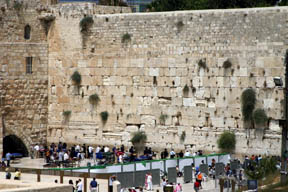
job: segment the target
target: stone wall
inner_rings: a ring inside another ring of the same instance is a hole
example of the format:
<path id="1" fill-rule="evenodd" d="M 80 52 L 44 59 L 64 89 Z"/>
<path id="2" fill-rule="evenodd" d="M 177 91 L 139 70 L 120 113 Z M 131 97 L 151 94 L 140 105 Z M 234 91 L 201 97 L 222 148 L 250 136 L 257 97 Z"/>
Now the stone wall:
<path id="1" fill-rule="evenodd" d="M 130 145 L 130 133 L 143 129 L 148 135 L 148 145 L 154 148 L 171 148 L 182 149 L 186 146 L 211 151 L 217 151 L 217 138 L 225 130 L 235 131 L 237 138 L 236 153 L 258 153 L 279 154 L 281 142 L 279 119 L 284 119 L 281 104 L 283 89 L 274 86 L 273 77 L 278 76 L 284 78 L 283 60 L 287 45 L 287 7 L 277 8 L 230 10 L 198 11 L 104 15 L 94 15 L 94 25 L 85 33 L 80 33 L 79 24 L 82 16 L 66 17 L 62 14 L 57 16 L 49 37 L 49 83 L 48 87 L 49 99 L 49 121 L 47 137 L 49 142 L 58 142 L 95 144 L 121 144 Z M 263 140 L 255 138 L 253 131 L 248 138 L 242 119 L 240 98 L 242 91 L 249 87 L 255 88 L 257 95 L 257 106 L 264 108 L 271 120 Z M 71 76 L 76 69 L 83 76 L 79 91 L 72 82 Z M 101 101 L 94 109 L 89 102 L 89 95 L 98 93 Z M 107 123 L 103 125 L 99 113 L 106 111 L 110 114 Z M 62 114 L 66 109 L 72 112 L 70 119 L 65 120 Z M 227 60 L 231 61 L 232 66 L 224 69 L 223 64 Z M 160 115 L 168 115 L 164 123 L 160 123 Z M 200 59 L 206 63 L 206 68 L 199 66 Z M 186 135 L 184 143 L 179 140 L 185 131 Z M 183 91 L 186 84 L 189 92 Z"/>

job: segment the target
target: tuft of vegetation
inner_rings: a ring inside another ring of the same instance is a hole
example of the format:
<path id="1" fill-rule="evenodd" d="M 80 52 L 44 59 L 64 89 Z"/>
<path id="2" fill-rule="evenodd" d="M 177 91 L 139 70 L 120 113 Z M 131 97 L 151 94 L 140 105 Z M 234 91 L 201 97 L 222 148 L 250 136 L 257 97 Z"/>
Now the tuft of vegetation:
<path id="1" fill-rule="evenodd" d="M 277 162 L 277 161 L 275 157 L 267 157 L 269 158 L 264 158 L 258 163 L 254 161 L 251 161 L 251 166 L 245 169 L 245 173 L 248 177 L 249 179 L 253 179 L 258 180 L 262 179 L 267 176 L 276 172 L 277 170 L 277 166 L 276 168 Z M 253 167 L 253 169 L 250 168 Z"/>
<path id="2" fill-rule="evenodd" d="M 80 85 L 82 80 L 81 75 L 78 71 L 76 71 L 72 74 L 71 78 L 74 83 L 79 86 Z"/>
<path id="3" fill-rule="evenodd" d="M 236 142 L 236 138 L 234 133 L 233 132 L 225 131 L 220 135 L 220 136 L 218 140 L 217 139 L 218 148 L 225 152 L 230 152 L 234 150 L 235 148 Z"/>
<path id="4" fill-rule="evenodd" d="M 131 41 L 131 35 L 128 33 L 126 33 L 122 35 L 122 39 L 121 42 L 123 43 L 127 43 Z"/>
<path id="5" fill-rule="evenodd" d="M 200 68 L 206 69 L 207 65 L 206 64 L 206 59 L 200 59 L 198 62 L 199 69 Z"/>
<path id="6" fill-rule="evenodd" d="M 228 58 L 225 62 L 224 60 L 223 67 L 225 69 L 231 68 L 232 64 L 232 63 Z"/>
<path id="7" fill-rule="evenodd" d="M 108 119 L 109 115 L 110 114 L 106 111 L 100 113 L 101 120 L 103 124 L 104 125 L 105 125 Z"/>
<path id="8" fill-rule="evenodd" d="M 181 32 L 184 26 L 184 25 L 183 21 L 178 21 L 176 25 L 177 27 L 178 32 Z"/>
<path id="9" fill-rule="evenodd" d="M 182 131 L 180 138 L 180 142 L 183 143 L 185 141 L 186 137 L 186 132 L 184 131 Z"/>
<path id="10" fill-rule="evenodd" d="M 23 3 L 19 1 L 14 1 L 13 7 L 17 12 L 21 11 L 23 7 Z"/>
<path id="11" fill-rule="evenodd" d="M 131 141 L 133 145 L 140 144 L 138 143 L 144 144 L 147 140 L 147 136 L 145 132 L 143 131 L 136 131 L 138 132 L 134 132 L 132 135 L 132 137 L 130 141 Z"/>
<path id="12" fill-rule="evenodd" d="M 264 126 L 266 126 L 268 121 L 268 118 L 265 111 L 263 110 L 265 109 L 261 109 L 260 108 L 256 109 L 253 113 L 253 118 L 255 125 Z"/>
<path id="13" fill-rule="evenodd" d="M 166 114 L 161 114 L 159 118 L 160 123 L 161 125 L 165 125 L 165 122 L 168 117 L 168 115 Z"/>
<path id="14" fill-rule="evenodd" d="M 63 111 L 62 114 L 64 118 L 64 123 L 67 123 L 69 120 L 71 116 L 71 113 L 73 113 L 69 110 L 65 110 L 67 111 Z"/>
<path id="15" fill-rule="evenodd" d="M 183 93 L 186 94 L 190 93 L 189 92 L 189 88 L 187 84 L 186 84 L 183 89 Z"/>
<path id="16" fill-rule="evenodd" d="M 246 122 L 252 122 L 253 119 L 252 116 L 256 103 L 256 93 L 253 88 L 249 88 L 245 90 L 244 90 L 241 96 L 241 108 L 243 119 Z"/>
<path id="17" fill-rule="evenodd" d="M 86 17 L 82 18 L 79 24 L 81 29 L 81 32 L 87 32 L 90 27 L 91 27 L 94 22 L 93 17 L 89 16 L 84 16 Z"/>
<path id="18" fill-rule="evenodd" d="M 92 106 L 97 106 L 100 101 L 100 99 L 98 95 L 99 94 L 94 93 L 96 94 L 93 94 L 89 96 L 89 100 L 90 104 L 94 105 Z"/>

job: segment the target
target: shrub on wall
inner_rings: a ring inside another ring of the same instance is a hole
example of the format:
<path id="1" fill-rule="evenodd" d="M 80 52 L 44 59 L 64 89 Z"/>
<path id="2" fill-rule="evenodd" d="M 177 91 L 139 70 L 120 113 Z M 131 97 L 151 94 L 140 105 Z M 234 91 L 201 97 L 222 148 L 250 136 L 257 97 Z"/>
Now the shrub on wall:
<path id="1" fill-rule="evenodd" d="M 253 88 L 249 88 L 245 90 L 244 90 L 241 96 L 241 109 L 244 122 L 248 122 L 252 123 L 253 118 L 252 117 L 253 112 L 256 104 L 256 93 Z"/>
<path id="2" fill-rule="evenodd" d="M 13 7 L 15 10 L 19 12 L 23 7 L 23 3 L 18 1 L 14 1 Z"/>
<path id="3" fill-rule="evenodd" d="M 131 35 L 128 33 L 126 33 L 122 35 L 122 39 L 121 42 L 123 43 L 127 43 L 131 41 Z"/>
<path id="4" fill-rule="evenodd" d="M 71 78 L 74 84 L 79 86 L 80 85 L 82 80 L 81 75 L 78 71 L 76 71 L 72 74 Z"/>
<path id="5" fill-rule="evenodd" d="M 261 109 L 260 108 L 256 109 L 253 113 L 253 120 L 256 126 L 265 126 L 262 128 L 265 128 L 266 124 L 267 126 L 268 118 L 265 111 L 263 110 L 265 109 Z"/>
<path id="6" fill-rule="evenodd" d="M 185 141 L 186 137 L 186 132 L 184 130 L 181 134 L 180 138 L 180 142 L 183 143 Z"/>
<path id="7" fill-rule="evenodd" d="M 108 119 L 109 115 L 110 114 L 106 111 L 100 113 L 101 120 L 103 124 L 104 125 L 105 125 Z"/>
<path id="8" fill-rule="evenodd" d="M 225 131 L 220 135 L 220 136 L 218 140 L 217 139 L 218 148 L 225 152 L 230 152 L 234 150 L 235 148 L 236 142 L 236 138 L 234 133 L 233 132 Z"/>
<path id="9" fill-rule="evenodd" d="M 81 32 L 87 32 L 90 27 L 94 22 L 93 17 L 89 16 L 85 16 L 85 17 L 81 19 L 80 24 Z"/>
<path id="10" fill-rule="evenodd" d="M 92 106 L 97 106 L 100 101 L 100 99 L 98 95 L 99 94 L 94 93 L 96 94 L 93 94 L 89 96 L 89 100 L 90 104 L 94 105 Z"/>
<path id="11" fill-rule="evenodd" d="M 177 27 L 177 31 L 180 32 L 181 32 L 184 26 L 184 25 L 183 21 L 178 21 L 176 25 Z"/>
<path id="12" fill-rule="evenodd" d="M 145 144 L 147 140 L 147 136 L 145 132 L 143 131 L 139 131 L 132 133 L 132 137 L 130 141 L 131 141 L 131 142 L 135 148 L 138 154 L 140 154 L 143 150 L 145 146 Z"/>
<path id="13" fill-rule="evenodd" d="M 231 68 L 232 64 L 232 63 L 228 58 L 225 62 L 224 60 L 223 67 L 224 68 L 226 69 Z"/>
<path id="14" fill-rule="evenodd" d="M 186 94 L 190 93 L 189 92 L 189 88 L 187 84 L 186 84 L 183 89 L 183 93 Z"/>
<path id="15" fill-rule="evenodd" d="M 159 118 L 160 122 L 161 125 L 165 125 L 165 122 L 168 117 L 168 115 L 166 114 L 161 114 Z"/>
<path id="16" fill-rule="evenodd" d="M 69 110 L 65 110 L 67 111 L 63 111 L 62 114 L 64 118 L 64 123 L 67 123 L 69 120 L 71 116 L 71 113 L 73 113 Z"/>
<path id="17" fill-rule="evenodd" d="M 198 61 L 198 65 L 200 69 L 201 68 L 205 69 L 207 67 L 206 62 L 206 60 L 205 59 L 201 59 Z"/>

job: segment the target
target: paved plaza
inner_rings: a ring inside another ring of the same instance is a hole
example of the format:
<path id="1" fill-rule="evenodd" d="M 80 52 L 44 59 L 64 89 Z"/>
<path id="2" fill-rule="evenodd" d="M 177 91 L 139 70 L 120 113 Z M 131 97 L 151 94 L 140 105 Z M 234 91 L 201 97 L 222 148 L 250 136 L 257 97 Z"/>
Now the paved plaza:
<path id="1" fill-rule="evenodd" d="M 43 168 L 44 160 L 45 159 L 40 159 L 22 158 L 20 162 L 16 164 L 12 163 L 10 167 L 27 168 Z M 209 179 L 207 181 L 203 182 L 203 189 L 199 191 L 205 191 L 214 192 L 219 191 L 219 187 L 217 184 L 217 189 L 215 189 L 215 180 Z M 52 186 L 56 180 L 60 181 L 60 176 L 41 175 L 41 182 L 51 183 Z M 35 174 L 22 173 L 22 175 L 21 180 L 29 183 L 38 181 L 37 180 L 37 175 Z M 100 187 L 98 192 L 108 192 L 108 180 L 101 179 L 97 179 L 97 181 Z M 177 182 L 181 183 L 183 187 L 183 192 L 190 192 L 194 191 L 193 188 L 193 184 L 191 183 L 183 184 L 183 179 L 181 178 L 177 178 Z M 64 177 L 64 184 L 68 184 L 68 180 L 72 179 L 74 184 L 80 177 L 66 177 L 68 176 Z M 159 186 L 154 186 L 153 192 L 154 191 L 156 192 L 157 188 L 161 192 L 163 187 Z M 86 159 L 85 160 L 81 162 L 81 166 L 83 166 L 87 165 L 88 164 L 86 163 L 91 161 Z M 0 172 L 0 178 L 5 178 L 5 174 L 4 172 Z M 89 178 L 86 182 L 90 183 L 91 179 Z M 14 173 L 12 173 L 12 178 L 14 177 Z"/>

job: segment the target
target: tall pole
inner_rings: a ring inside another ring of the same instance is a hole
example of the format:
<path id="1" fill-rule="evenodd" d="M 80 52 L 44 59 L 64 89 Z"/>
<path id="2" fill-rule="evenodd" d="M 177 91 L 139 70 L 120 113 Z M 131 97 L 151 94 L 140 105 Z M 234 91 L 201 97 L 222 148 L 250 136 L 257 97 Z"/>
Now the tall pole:
<path id="1" fill-rule="evenodd" d="M 284 90 L 285 108 L 285 125 L 283 125 L 282 132 L 282 138 L 281 157 L 281 184 L 286 184 L 287 182 L 287 135 L 288 117 L 288 95 L 288 50 L 286 50 L 285 58 L 284 62 L 285 66 L 285 86 Z"/>

